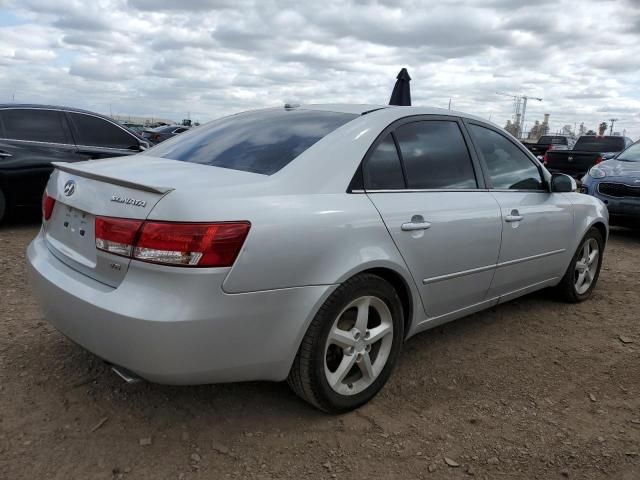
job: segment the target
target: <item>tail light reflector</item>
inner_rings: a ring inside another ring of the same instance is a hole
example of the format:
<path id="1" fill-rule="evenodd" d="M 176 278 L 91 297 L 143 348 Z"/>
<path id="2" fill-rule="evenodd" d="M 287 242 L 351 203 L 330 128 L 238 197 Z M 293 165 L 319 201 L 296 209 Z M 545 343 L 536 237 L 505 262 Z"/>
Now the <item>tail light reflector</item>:
<path id="1" fill-rule="evenodd" d="M 603 161 L 603 157 L 602 156 L 598 156 L 595 161 L 595 163 L 596 165 L 602 162 Z"/>
<path id="2" fill-rule="evenodd" d="M 250 228 L 250 222 L 189 223 L 159 222 L 103 217 L 96 217 L 96 248 L 108 252 L 142 261 L 158 264 L 191 267 L 225 267 L 233 264 L 243 245 Z"/>
<path id="3" fill-rule="evenodd" d="M 48 221 L 51 217 L 55 203 L 55 198 L 51 197 L 45 192 L 42 198 L 42 213 L 44 221 Z"/>

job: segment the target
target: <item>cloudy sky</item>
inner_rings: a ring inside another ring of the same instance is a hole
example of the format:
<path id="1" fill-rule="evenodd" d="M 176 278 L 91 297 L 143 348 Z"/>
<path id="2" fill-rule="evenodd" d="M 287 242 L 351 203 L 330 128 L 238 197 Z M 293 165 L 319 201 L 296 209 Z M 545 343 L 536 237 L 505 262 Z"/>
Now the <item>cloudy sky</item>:
<path id="1" fill-rule="evenodd" d="M 180 120 L 190 112 L 191 118 L 204 121 L 241 110 L 290 102 L 309 103 L 336 102 L 387 103 L 399 68 L 407 67 L 412 77 L 413 104 L 446 108 L 451 97 L 453 108 L 483 116 L 503 126 L 511 114 L 513 101 L 494 92 L 519 93 L 543 98 L 543 102 L 529 102 L 527 124 L 550 112 L 552 129 L 584 121 L 588 129 L 609 118 L 619 118 L 616 129 L 640 138 L 640 0 L 589 1 L 541 0 L 444 0 L 440 2 L 412 0 L 289 1 L 285 0 L 0 0 L 0 101 L 65 104 L 105 113 L 158 116 Z"/>

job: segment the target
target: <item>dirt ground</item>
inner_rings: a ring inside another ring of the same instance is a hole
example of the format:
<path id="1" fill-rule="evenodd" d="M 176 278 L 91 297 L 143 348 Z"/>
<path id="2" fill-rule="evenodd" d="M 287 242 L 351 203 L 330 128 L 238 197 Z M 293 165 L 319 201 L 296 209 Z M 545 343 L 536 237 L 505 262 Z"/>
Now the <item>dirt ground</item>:
<path id="1" fill-rule="evenodd" d="M 640 479 L 640 232 L 612 231 L 599 284 L 591 301 L 578 305 L 559 304 L 549 292 L 541 292 L 422 334 L 408 341 L 390 382 L 376 399 L 356 412 L 341 416 L 324 415 L 296 398 L 284 384 L 258 383 L 187 387 L 171 387 L 142 383 L 127 386 L 96 358 L 70 342 L 45 322 L 30 292 L 25 273 L 24 249 L 39 227 L 34 223 L 0 227 L 0 479 L 216 479 L 223 478 L 397 479 L 544 479 L 582 478 Z"/>

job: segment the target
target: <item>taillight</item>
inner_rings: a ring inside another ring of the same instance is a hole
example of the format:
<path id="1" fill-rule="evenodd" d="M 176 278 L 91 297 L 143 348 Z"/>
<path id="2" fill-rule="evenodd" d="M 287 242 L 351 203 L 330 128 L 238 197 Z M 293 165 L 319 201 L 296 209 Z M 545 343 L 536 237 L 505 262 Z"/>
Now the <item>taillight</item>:
<path id="1" fill-rule="evenodd" d="M 104 217 L 96 217 L 96 248 L 108 252 L 142 261 L 159 264 L 192 267 L 225 267 L 233 264 L 243 245 L 250 228 L 249 222 L 195 223 L 157 222 Z"/>
<path id="2" fill-rule="evenodd" d="M 548 154 L 546 151 L 543 157 L 543 164 L 546 165 L 547 165 L 548 161 Z"/>
<path id="3" fill-rule="evenodd" d="M 130 257 L 133 251 L 135 239 L 140 228 L 143 222 L 142 220 L 136 220 L 106 217 L 96 217 L 95 222 L 95 238 L 96 248 L 120 256 Z"/>
<path id="4" fill-rule="evenodd" d="M 603 161 L 603 157 L 602 156 L 598 156 L 595 161 L 595 163 L 596 165 L 602 162 Z"/>
<path id="5" fill-rule="evenodd" d="M 52 197 L 50 197 L 45 191 L 42 198 L 42 213 L 44 221 L 48 221 L 51 217 L 55 203 L 55 199 Z"/>

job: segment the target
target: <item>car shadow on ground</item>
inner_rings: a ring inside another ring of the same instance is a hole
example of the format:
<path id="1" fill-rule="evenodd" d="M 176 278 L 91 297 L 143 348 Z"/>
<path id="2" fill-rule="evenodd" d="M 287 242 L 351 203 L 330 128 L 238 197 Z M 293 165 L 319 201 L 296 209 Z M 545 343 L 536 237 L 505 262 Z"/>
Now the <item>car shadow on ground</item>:
<path id="1" fill-rule="evenodd" d="M 0 224 L 0 230 L 8 230 L 18 228 L 22 228 L 38 226 L 42 222 L 41 211 L 37 208 L 21 208 L 10 214 Z"/>
<path id="2" fill-rule="evenodd" d="M 640 242 L 640 228 L 611 227 L 610 232 L 610 237 L 614 237 L 621 240 L 625 241 L 629 241 Z"/>

